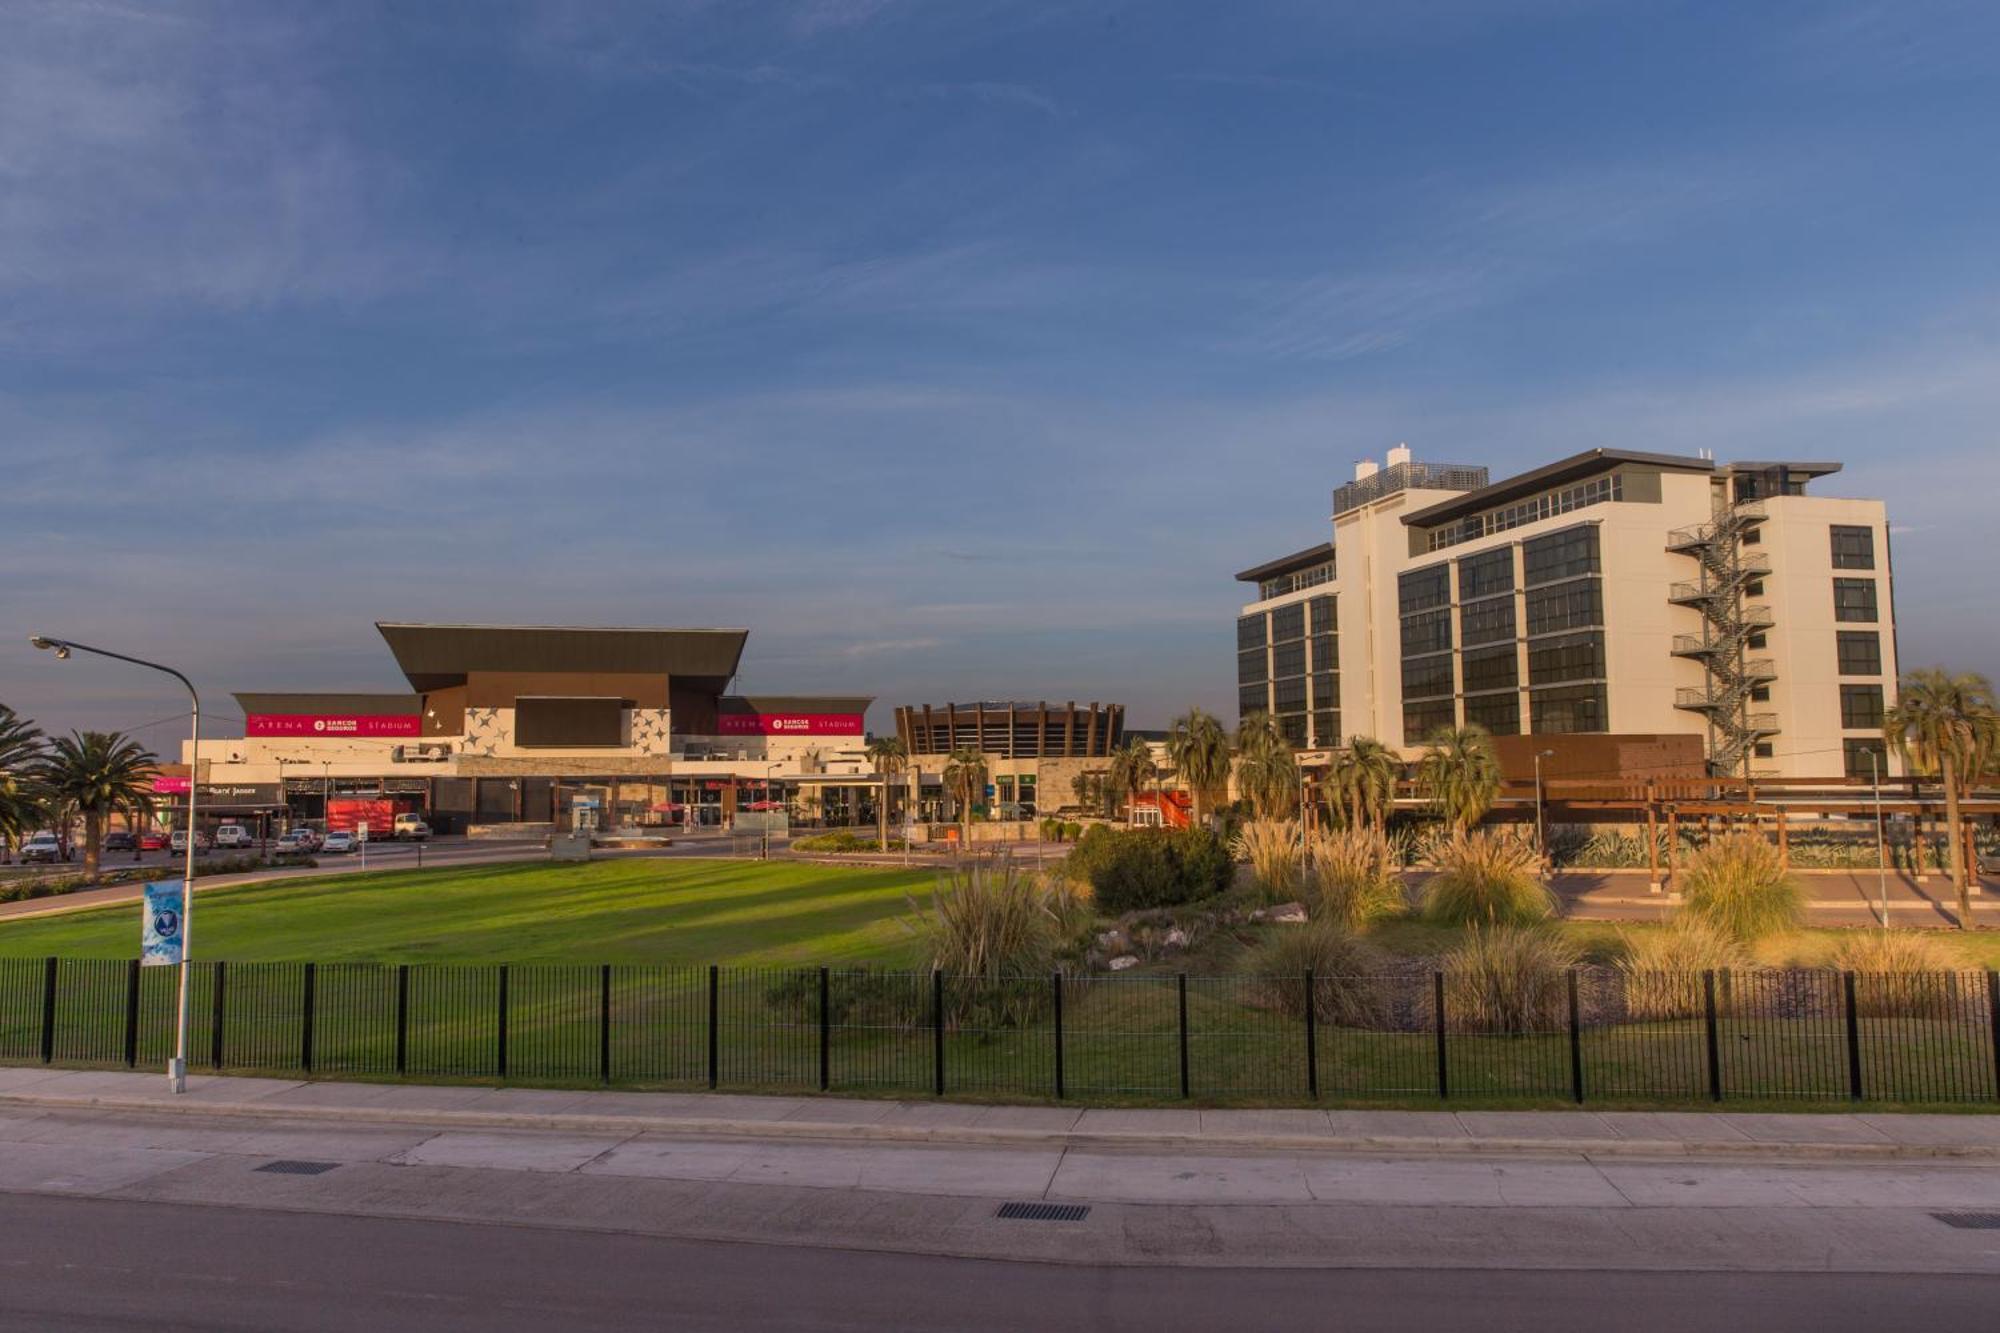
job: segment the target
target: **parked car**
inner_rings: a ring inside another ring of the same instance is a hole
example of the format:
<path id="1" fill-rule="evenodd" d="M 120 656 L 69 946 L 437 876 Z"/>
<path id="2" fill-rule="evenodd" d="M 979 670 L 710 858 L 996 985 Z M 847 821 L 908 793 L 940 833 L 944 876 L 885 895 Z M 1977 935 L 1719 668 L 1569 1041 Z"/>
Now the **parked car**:
<path id="1" fill-rule="evenodd" d="M 68 856 L 60 841 L 54 833 L 45 831 L 33 834 L 21 845 L 20 859 L 23 864 L 36 863 L 52 863 L 69 860 Z"/>
<path id="2" fill-rule="evenodd" d="M 134 833 L 127 831 L 115 831 L 106 834 L 102 843 L 102 850 L 108 852 L 130 852 L 138 850 L 138 839 Z"/>
<path id="3" fill-rule="evenodd" d="M 283 834 L 276 840 L 275 849 L 282 854 L 304 854 L 312 852 L 315 848 L 313 836 L 307 829 L 292 829 Z"/>
<path id="4" fill-rule="evenodd" d="M 218 826 L 214 836 L 214 845 L 219 848 L 240 849 L 254 845 L 256 840 L 248 828 L 239 824 L 229 823 Z"/>
<path id="5" fill-rule="evenodd" d="M 150 830 L 141 834 L 139 838 L 140 848 L 144 851 L 155 851 L 168 849 L 170 842 L 168 833 L 160 830 Z"/>
<path id="6" fill-rule="evenodd" d="M 431 829 L 421 815 L 413 813 L 401 813 L 394 816 L 392 831 L 392 838 L 400 840 L 425 841 L 431 837 Z"/>
<path id="7" fill-rule="evenodd" d="M 322 833 L 308 825 L 300 824 L 287 831 L 303 840 L 304 849 L 308 851 L 318 851 L 323 841 Z"/>
<path id="8" fill-rule="evenodd" d="M 349 854 L 355 850 L 356 840 L 352 833 L 344 831 L 333 831 L 325 834 L 320 850 L 328 854 Z"/>
<path id="9" fill-rule="evenodd" d="M 176 854 L 184 853 L 188 850 L 189 834 L 186 829 L 177 829 L 172 832 L 169 842 L 169 849 Z M 213 845 L 213 839 L 204 831 L 197 830 L 194 835 L 194 847 L 196 851 L 209 850 Z"/>

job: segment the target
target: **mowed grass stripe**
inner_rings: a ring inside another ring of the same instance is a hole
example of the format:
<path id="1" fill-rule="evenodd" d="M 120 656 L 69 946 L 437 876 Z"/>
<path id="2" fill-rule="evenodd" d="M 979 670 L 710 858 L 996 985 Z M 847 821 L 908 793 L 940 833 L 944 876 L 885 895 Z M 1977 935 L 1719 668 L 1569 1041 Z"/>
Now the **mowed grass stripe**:
<path id="1" fill-rule="evenodd" d="M 526 864 L 385 872 L 270 883 L 201 893 L 191 933 L 196 957 L 238 961 L 523 962 L 528 961 L 854 965 L 914 965 L 921 950 L 905 924 L 911 897 L 927 901 L 934 885 L 933 872 L 772 862 L 625 860 L 578 865 Z M 0 957 L 126 958 L 138 951 L 139 907 L 130 904 L 68 915 L 0 923 Z"/>

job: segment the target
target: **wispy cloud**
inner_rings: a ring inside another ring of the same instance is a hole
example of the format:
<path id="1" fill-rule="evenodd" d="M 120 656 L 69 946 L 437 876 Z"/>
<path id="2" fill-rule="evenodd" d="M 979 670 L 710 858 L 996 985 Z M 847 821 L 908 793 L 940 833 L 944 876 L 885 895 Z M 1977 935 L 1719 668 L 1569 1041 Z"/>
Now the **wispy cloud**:
<path id="1" fill-rule="evenodd" d="M 860 659 L 925 652 L 941 647 L 943 641 L 933 637 L 919 637 L 855 642 L 843 645 L 836 650 L 841 657 L 849 659 Z"/>

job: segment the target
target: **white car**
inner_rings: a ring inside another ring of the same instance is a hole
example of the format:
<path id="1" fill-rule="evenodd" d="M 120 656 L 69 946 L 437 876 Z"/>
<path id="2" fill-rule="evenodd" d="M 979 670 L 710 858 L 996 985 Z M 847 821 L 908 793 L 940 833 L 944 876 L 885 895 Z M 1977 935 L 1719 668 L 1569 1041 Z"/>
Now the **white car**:
<path id="1" fill-rule="evenodd" d="M 315 849 L 314 838 L 308 830 L 295 829 L 286 832 L 277 839 L 275 845 L 276 851 L 282 854 L 300 854 L 309 853 Z"/>
<path id="2" fill-rule="evenodd" d="M 54 863 L 68 859 L 57 836 L 53 832 L 42 831 L 34 834 L 20 845 L 20 859 L 23 864 L 38 862 Z"/>
<path id="3" fill-rule="evenodd" d="M 328 854 L 348 854 L 353 852 L 357 844 L 353 834 L 345 831 L 331 831 L 326 834 L 319 849 Z"/>
<path id="4" fill-rule="evenodd" d="M 392 830 L 392 838 L 400 840 L 425 841 L 431 837 L 431 829 L 421 815 L 412 813 L 395 814 Z"/>
<path id="5" fill-rule="evenodd" d="M 189 833 L 184 829 L 175 829 L 171 835 L 168 849 L 175 854 L 184 854 L 188 849 Z M 194 835 L 195 850 L 200 851 L 209 850 L 213 845 L 213 840 L 205 831 L 196 831 Z"/>
<path id="6" fill-rule="evenodd" d="M 220 825 L 214 834 L 214 845 L 219 848 L 241 849 L 254 845 L 255 840 L 248 829 L 241 825 L 232 823 Z"/>

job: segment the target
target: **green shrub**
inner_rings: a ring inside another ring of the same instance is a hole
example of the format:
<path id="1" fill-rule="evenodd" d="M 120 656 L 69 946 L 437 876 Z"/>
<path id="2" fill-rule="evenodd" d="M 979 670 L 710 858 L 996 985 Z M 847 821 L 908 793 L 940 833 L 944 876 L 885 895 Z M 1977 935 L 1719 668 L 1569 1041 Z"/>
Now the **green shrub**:
<path id="1" fill-rule="evenodd" d="M 1856 1014 L 1867 1017 L 1943 1017 L 1957 1010 L 1960 992 L 1975 984 L 1983 988 L 1983 978 L 1962 976 L 1964 961 L 1957 951 L 1934 933 L 1914 930 L 1855 931 L 1837 947 L 1832 960 L 1836 967 L 1856 974 Z"/>
<path id="2" fill-rule="evenodd" d="M 1755 833 L 1738 833 L 1722 837 L 1696 852 L 1681 873 L 1684 910 L 1733 938 L 1748 944 L 1768 935 L 1797 928 L 1803 917 L 1803 895 L 1800 887 L 1784 867 L 1776 847 Z"/>
<path id="3" fill-rule="evenodd" d="M 1567 973 L 1581 961 L 1577 946 L 1553 931 L 1500 925 L 1473 931 L 1439 961 L 1444 977 L 1446 1024 L 1449 1030 L 1514 1035 L 1560 1031 L 1567 1027 L 1568 988 Z"/>
<path id="4" fill-rule="evenodd" d="M 881 850 L 881 844 L 878 836 L 861 834 L 850 830 L 838 830 L 793 840 L 791 846 L 793 850 L 810 852 L 839 853 L 871 852 Z M 891 838 L 888 844 L 890 850 L 901 850 L 904 845 L 903 840 Z"/>
<path id="5" fill-rule="evenodd" d="M 1089 886 L 1100 911 L 1111 914 L 1177 905 L 1226 892 L 1233 877 L 1234 863 L 1221 837 L 1205 829 L 1115 829 L 1101 825 L 1092 827 L 1065 860 L 1065 874 Z"/>
<path id="6" fill-rule="evenodd" d="M 1397 864 L 1397 849 L 1375 828 L 1349 828 L 1315 835 L 1306 848 L 1301 884 L 1303 897 L 1313 917 L 1357 929 L 1408 911 L 1408 900 L 1404 885 L 1392 868 Z"/>
<path id="7" fill-rule="evenodd" d="M 1297 821 L 1289 819 L 1261 819 L 1245 823 L 1230 844 L 1235 858 L 1249 862 L 1256 885 L 1267 903 L 1289 902 L 1299 890 L 1301 862 L 1300 830 Z"/>
<path id="8" fill-rule="evenodd" d="M 1257 976 L 1266 1005 L 1290 1017 L 1303 1019 L 1306 1000 L 1305 975 L 1311 972 L 1313 1013 L 1319 1021 L 1349 1027 L 1377 1027 L 1385 1025 L 1387 1009 L 1379 980 L 1385 964 L 1380 953 L 1337 922 L 1321 920 L 1277 929 L 1250 957 L 1250 971 Z"/>
<path id="9" fill-rule="evenodd" d="M 1049 1000 L 1048 978 L 1058 967 L 1068 932 L 1079 932 L 1079 895 L 1074 889 L 1056 890 L 1002 857 L 988 863 L 971 863 L 940 875 L 937 890 L 928 905 L 909 899 L 915 918 L 910 924 L 925 942 L 929 966 L 949 977 L 949 1026 L 985 1029 L 1023 1025 L 1035 1020 Z"/>
<path id="10" fill-rule="evenodd" d="M 1082 836 L 1084 828 L 1082 823 L 1075 821 L 1067 821 L 1060 824 L 1062 840 L 1075 842 Z"/>
<path id="11" fill-rule="evenodd" d="M 1626 1012 L 1636 1021 L 1698 1017 L 1704 1010 L 1703 972 L 1738 970 L 1752 965 L 1746 950 L 1736 941 L 1699 918 L 1680 915 L 1660 930 L 1641 933 L 1620 932 L 1624 951 L 1617 964 L 1623 980 Z"/>
<path id="12" fill-rule="evenodd" d="M 1537 858 L 1531 843 L 1516 834 L 1494 830 L 1480 830 L 1467 833 L 1456 833 L 1435 842 L 1431 855 L 1437 869 L 1423 887 L 1422 906 L 1424 918 L 1436 924 L 1476 926 L 1529 925 L 1548 919 L 1556 910 L 1556 899 L 1535 873 Z"/>

